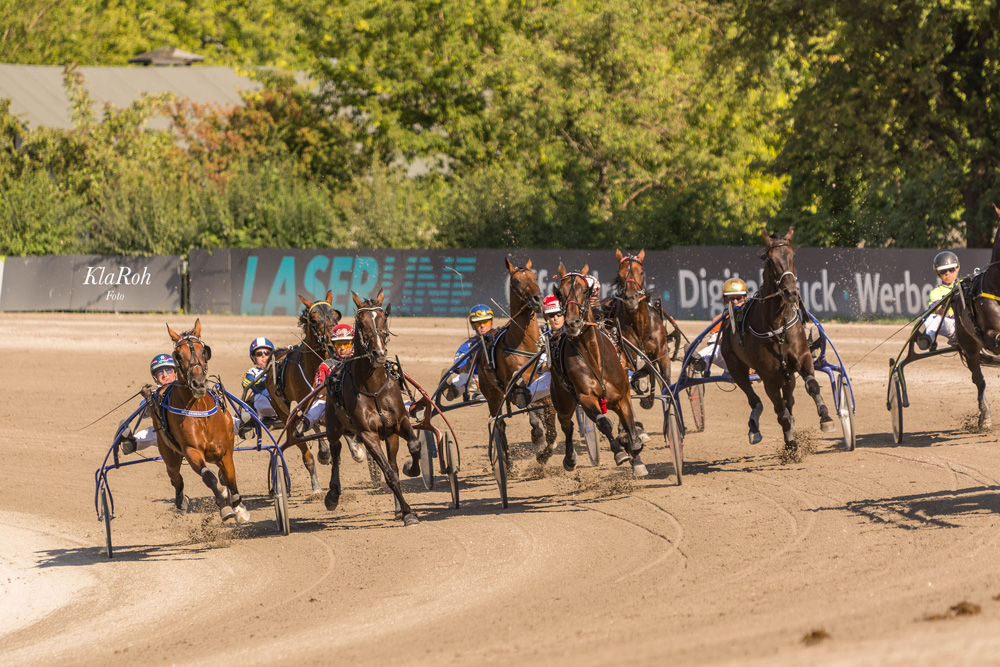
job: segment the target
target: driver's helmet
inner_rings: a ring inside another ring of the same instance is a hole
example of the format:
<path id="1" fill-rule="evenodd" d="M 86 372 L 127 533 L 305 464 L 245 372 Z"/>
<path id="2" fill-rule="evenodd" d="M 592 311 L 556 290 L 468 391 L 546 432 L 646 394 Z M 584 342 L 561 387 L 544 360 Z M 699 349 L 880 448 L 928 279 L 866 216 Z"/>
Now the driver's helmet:
<path id="1" fill-rule="evenodd" d="M 273 343 L 268 339 L 264 337 L 258 337 L 251 342 L 249 350 L 249 355 L 252 360 L 254 357 L 254 353 L 259 349 L 266 349 L 272 352 L 275 350 Z"/>
<path id="2" fill-rule="evenodd" d="M 600 292 L 601 286 L 598 279 L 591 275 L 587 275 L 586 279 L 588 286 L 592 295 L 598 294 Z"/>
<path id="3" fill-rule="evenodd" d="M 176 369 L 176 364 L 172 356 L 168 354 L 157 354 L 152 360 L 150 364 L 150 372 L 155 378 L 156 371 L 161 368 L 167 367 Z"/>
<path id="4" fill-rule="evenodd" d="M 349 324 L 339 324 L 332 329 L 331 334 L 331 340 L 335 343 L 351 342 L 354 337 L 354 330 Z"/>
<path id="5" fill-rule="evenodd" d="M 943 251 L 934 256 L 933 265 L 935 272 L 939 273 L 943 271 L 955 268 L 956 270 L 960 265 L 959 260 L 956 254 L 950 251 Z"/>
<path id="6" fill-rule="evenodd" d="M 554 295 L 549 295 L 544 299 L 542 311 L 544 315 L 554 314 L 558 314 L 562 312 L 562 308 L 557 297 Z"/>
<path id="7" fill-rule="evenodd" d="M 469 313 L 469 321 L 474 324 L 493 320 L 494 316 L 493 312 L 490 307 L 484 304 L 480 304 L 473 306 Z"/>
<path id="8" fill-rule="evenodd" d="M 742 279 L 734 277 L 729 279 L 724 283 L 722 291 L 724 297 L 735 297 L 746 296 L 748 291 L 746 284 Z"/>

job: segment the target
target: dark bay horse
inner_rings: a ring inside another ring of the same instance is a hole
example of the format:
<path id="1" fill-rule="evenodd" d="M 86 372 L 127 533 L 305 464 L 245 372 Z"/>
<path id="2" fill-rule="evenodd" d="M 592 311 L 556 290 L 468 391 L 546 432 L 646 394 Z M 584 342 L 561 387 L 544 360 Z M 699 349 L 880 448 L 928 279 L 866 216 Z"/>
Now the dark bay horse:
<path id="1" fill-rule="evenodd" d="M 418 523 L 417 517 L 403 498 L 396 459 L 401 434 L 405 439 L 412 459 L 403 466 L 404 473 L 411 478 L 420 475 L 420 441 L 409 421 L 398 378 L 387 363 L 388 317 L 391 311 L 391 305 L 383 306 L 384 295 L 381 288 L 375 299 L 362 300 L 352 292 L 356 308 L 354 346 L 355 356 L 347 361 L 337 383 L 327 385 L 326 429 L 332 452 L 330 488 L 325 498 L 326 507 L 332 511 L 337 508 L 342 491 L 340 477 L 341 434 L 352 433 L 365 447 L 369 456 L 381 469 L 387 484 L 395 497 L 396 515 L 408 526 Z M 379 445 L 380 440 L 385 441 L 388 457 Z M 331 372 L 330 381 L 336 379 Z"/>
<path id="2" fill-rule="evenodd" d="M 619 293 L 612 303 L 614 318 L 622 336 L 642 351 L 651 360 L 662 377 L 669 385 L 670 377 L 670 355 L 667 332 L 659 309 L 649 308 L 643 265 L 644 249 L 634 256 L 626 256 L 618 249 L 616 255 L 619 262 L 619 267 L 615 283 Z M 630 353 L 626 351 L 625 356 L 635 372 L 633 382 L 643 374 Z M 650 378 L 650 392 L 656 393 L 657 380 L 647 369 L 646 373 Z M 643 408 L 651 407 L 651 398 L 649 403 L 643 403 Z"/>
<path id="3" fill-rule="evenodd" d="M 748 438 L 751 444 L 759 443 L 762 437 L 758 426 L 763 407 L 749 380 L 750 368 L 754 369 L 761 379 L 783 432 L 786 451 L 797 451 L 795 439 L 795 422 L 792 413 L 796 372 L 802 377 L 807 392 L 814 400 L 820 420 L 820 429 L 825 432 L 834 431 L 834 423 L 820 392 L 804 327 L 802 307 L 794 261 L 795 253 L 791 243 L 794 228 L 790 228 L 783 237 L 761 230 L 766 249 L 761 258 L 766 262 L 759 293 L 749 299 L 737 315 L 736 333 L 731 326 L 722 326 L 721 352 L 732 378 L 746 395 L 751 409 Z"/>
<path id="4" fill-rule="evenodd" d="M 505 257 L 505 263 L 509 276 L 509 289 L 508 294 L 511 316 L 507 324 L 491 333 L 490 338 L 494 343 L 491 351 L 489 343 L 480 349 L 476 357 L 480 389 L 487 401 L 491 416 L 497 416 L 503 408 L 505 391 L 511 379 L 538 350 L 541 334 L 536 315 L 541 312 L 543 297 L 530 259 L 521 267 L 516 266 Z M 540 449 L 537 456 L 540 463 L 544 463 L 551 454 L 551 447 L 555 440 L 554 415 L 549 408 L 543 412 L 544 427 L 535 412 L 528 413 L 532 428 L 531 435 L 533 443 L 538 447 L 543 446 L 543 435 L 548 440 L 547 447 Z M 530 393 L 525 385 L 514 398 L 519 408 L 526 407 Z M 496 424 L 501 435 L 500 442 L 506 443 L 506 420 L 498 420 Z M 536 378 L 538 373 L 534 371 L 522 377 L 526 385 Z M 505 451 L 508 466 L 510 470 L 510 451 Z"/>
<path id="5" fill-rule="evenodd" d="M 276 349 L 265 375 L 265 384 L 271 397 L 271 403 L 280 420 L 287 423 L 292 404 L 302 400 L 313 388 L 313 380 L 319 366 L 324 360 L 334 355 L 329 333 L 341 318 L 341 313 L 330 305 L 334 294 L 328 290 L 325 301 L 310 301 L 301 296 L 299 298 L 304 307 L 298 321 L 304 335 L 302 343 L 289 348 Z M 313 494 L 322 492 L 314 458 L 307 443 L 296 437 L 293 430 L 288 429 L 288 441 L 281 446 L 283 450 L 296 445 L 300 448 L 304 465 L 309 473 Z M 319 456 L 322 462 L 330 456 L 326 442 L 320 439 Z"/>
<path id="6" fill-rule="evenodd" d="M 1000 228 L 998 228 L 994 241 L 990 262 L 984 271 L 970 278 L 963 278 L 959 288 L 955 290 L 950 298 L 951 307 L 955 313 L 957 342 L 960 354 L 971 372 L 973 381 L 978 390 L 979 427 L 986 430 L 992 426 L 989 404 L 985 396 L 985 380 L 981 368 L 983 364 L 1000 365 L 1000 313 Z M 1000 209 L 994 207 L 999 218 Z"/>
<path id="7" fill-rule="evenodd" d="M 642 446 L 636 429 L 627 374 L 613 341 L 595 321 L 593 311 L 589 304 L 589 289 L 585 278 L 590 266 L 586 265 L 578 272 L 567 272 L 561 262 L 558 269 L 559 285 L 552 287 L 565 312 L 564 334 L 554 347 L 550 365 L 552 374 L 551 397 L 566 441 L 563 465 L 569 472 L 576 468 L 576 455 L 573 443 L 573 421 L 576 405 L 581 405 L 588 416 L 610 442 L 616 464 L 620 465 L 630 460 L 636 477 L 645 477 L 648 473 L 640 457 Z M 616 413 L 625 428 L 624 438 L 629 451 L 623 450 L 613 431 L 611 422 L 606 413 L 609 409 Z"/>
<path id="8" fill-rule="evenodd" d="M 174 343 L 173 357 L 177 366 L 177 381 L 156 391 L 144 390 L 157 433 L 159 450 L 175 492 L 175 506 L 182 510 L 184 497 L 184 483 L 180 470 L 185 459 L 213 493 L 224 521 L 235 517 L 238 523 L 247 523 L 250 517 L 238 490 L 233 459 L 234 443 L 233 416 L 227 411 L 224 399 L 208 391 L 207 364 L 211 357 L 211 349 L 201 341 L 201 327 L 199 318 L 191 330 L 178 334 L 167 325 L 167 330 Z M 207 462 L 218 466 L 221 485 L 213 472 L 206 467 Z"/>

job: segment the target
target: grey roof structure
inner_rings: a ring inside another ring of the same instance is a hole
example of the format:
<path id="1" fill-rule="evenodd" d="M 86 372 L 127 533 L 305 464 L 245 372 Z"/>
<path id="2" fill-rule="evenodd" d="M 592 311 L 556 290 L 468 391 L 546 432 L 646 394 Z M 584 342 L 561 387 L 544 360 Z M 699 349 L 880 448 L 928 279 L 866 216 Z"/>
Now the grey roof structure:
<path id="1" fill-rule="evenodd" d="M 133 57 L 128 60 L 129 63 L 137 64 L 163 66 L 173 66 L 177 65 L 188 66 L 194 63 L 204 61 L 204 57 L 196 54 L 185 51 L 172 47 L 165 46 L 158 49 L 140 54 Z"/>
<path id="2" fill-rule="evenodd" d="M 127 107 L 144 93 L 170 92 L 198 103 L 215 103 L 223 106 L 242 103 L 240 91 L 254 91 L 263 88 L 261 84 L 224 67 L 80 67 L 85 84 L 95 101 L 95 110 L 99 119 L 106 102 L 120 108 Z M 11 111 L 31 128 L 46 127 L 71 128 L 71 104 L 62 83 L 63 67 L 53 66 L 0 64 L 0 98 L 11 99 Z M 168 126 L 165 117 L 148 121 L 148 127 L 162 129 Z"/>

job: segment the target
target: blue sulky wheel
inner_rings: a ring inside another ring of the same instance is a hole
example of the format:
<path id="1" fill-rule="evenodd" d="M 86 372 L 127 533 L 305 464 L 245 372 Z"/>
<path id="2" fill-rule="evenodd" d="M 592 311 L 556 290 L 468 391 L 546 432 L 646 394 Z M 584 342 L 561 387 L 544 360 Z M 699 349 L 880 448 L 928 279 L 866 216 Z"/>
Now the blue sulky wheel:
<path id="1" fill-rule="evenodd" d="M 446 431 L 444 435 L 444 451 L 446 466 L 446 474 L 448 478 L 451 492 L 454 510 L 459 508 L 459 496 L 458 479 L 457 474 L 460 469 L 460 457 L 457 444 L 451 436 L 450 432 Z"/>
<path id="2" fill-rule="evenodd" d="M 898 377 L 894 374 L 891 380 L 891 386 L 889 394 L 889 406 L 891 421 L 893 439 L 896 444 L 900 444 L 903 440 L 903 431 L 902 394 L 901 385 Z"/>
<path id="3" fill-rule="evenodd" d="M 839 397 L 839 406 L 838 410 L 841 421 L 846 449 L 849 451 L 854 451 L 856 447 L 856 439 L 857 435 L 855 430 L 854 415 L 851 403 L 850 394 L 846 381 L 840 382 Z"/>
<path id="4" fill-rule="evenodd" d="M 420 439 L 421 467 L 422 480 L 426 490 L 431 490 L 434 486 L 434 470 L 433 472 L 434 456 L 432 453 L 434 450 L 434 432 L 427 430 L 422 430 Z"/>
<path id="5" fill-rule="evenodd" d="M 507 479 L 508 473 L 506 462 L 506 457 L 504 453 L 506 444 L 504 436 L 500 430 L 494 427 L 491 432 L 490 455 L 494 476 L 500 492 L 502 508 L 507 510 L 508 506 Z"/>
<path id="6" fill-rule="evenodd" d="M 667 439 L 668 444 L 672 452 L 675 472 L 678 485 L 682 485 L 683 467 L 683 437 L 679 418 L 672 404 L 667 410 L 664 417 L 664 433 Z"/>
<path id="7" fill-rule="evenodd" d="M 704 389 L 703 385 L 698 384 L 689 386 L 685 389 L 690 400 L 693 425 L 693 431 L 700 432 L 704 429 L 705 423 L 705 418 L 703 397 Z"/>
<path id="8" fill-rule="evenodd" d="M 273 496 L 275 508 L 277 526 L 280 533 L 286 536 L 290 534 L 290 528 L 287 503 L 288 493 L 285 477 L 285 468 L 280 456 L 274 454 L 274 467 Z"/>
<path id="9" fill-rule="evenodd" d="M 111 521 L 112 517 L 111 513 L 107 487 L 102 483 L 100 487 L 100 500 L 101 514 L 100 519 L 104 525 L 106 541 L 106 554 L 110 560 L 113 556 L 113 550 L 111 532 Z"/>

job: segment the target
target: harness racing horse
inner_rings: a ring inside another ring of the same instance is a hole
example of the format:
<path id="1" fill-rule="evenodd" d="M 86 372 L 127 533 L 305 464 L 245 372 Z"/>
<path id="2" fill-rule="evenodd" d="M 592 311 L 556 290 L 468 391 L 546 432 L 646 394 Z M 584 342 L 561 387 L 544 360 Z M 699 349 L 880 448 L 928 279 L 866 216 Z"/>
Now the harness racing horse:
<path id="1" fill-rule="evenodd" d="M 643 265 L 644 249 L 635 256 L 625 256 L 617 249 L 616 254 L 619 263 L 619 267 L 615 283 L 619 291 L 612 304 L 614 318 L 621 335 L 643 352 L 655 366 L 662 378 L 669 384 L 670 378 L 670 356 L 667 333 L 661 313 L 649 307 Z M 638 359 L 633 359 L 627 350 L 624 355 L 635 372 L 632 379 L 634 388 L 643 376 L 650 376 L 650 394 L 656 394 L 656 379 L 650 371 L 638 368 Z M 647 408 L 652 407 L 652 398 L 643 399 L 642 407 Z"/>
<path id="2" fill-rule="evenodd" d="M 403 467 L 404 474 L 411 477 L 420 475 L 420 442 L 410 423 L 401 393 L 397 364 L 391 368 L 387 361 L 388 317 L 391 311 L 391 305 L 382 306 L 384 297 L 381 288 L 375 299 L 362 300 L 352 292 L 356 308 L 354 344 L 355 356 L 346 361 L 339 382 L 331 372 L 327 386 L 326 429 L 332 452 L 330 488 L 325 498 L 327 510 L 336 510 L 342 492 L 339 469 L 342 446 L 340 439 L 345 432 L 353 434 L 365 447 L 369 456 L 381 469 L 387 484 L 395 497 L 396 518 L 401 518 L 406 526 L 417 524 L 419 520 L 403 497 L 398 475 L 399 471 L 396 461 L 400 434 L 406 439 L 411 458 Z M 379 439 L 386 443 L 388 458 L 379 445 Z"/>
<path id="3" fill-rule="evenodd" d="M 511 379 L 539 349 L 541 334 L 536 315 L 541 312 L 543 298 L 530 258 L 523 267 L 517 267 L 505 257 L 505 263 L 509 276 L 509 289 L 508 294 L 511 316 L 507 324 L 484 340 L 476 356 L 475 365 L 478 370 L 480 390 L 486 398 L 491 416 L 497 416 L 503 408 L 505 394 Z M 553 411 L 547 406 L 540 421 L 535 412 L 529 412 L 532 442 L 539 450 L 535 457 L 543 465 L 551 455 L 556 436 Z M 514 402 L 521 408 L 526 408 L 531 397 L 527 386 L 536 376 L 537 370 L 532 370 L 532 376 L 524 379 L 525 386 L 513 390 Z M 507 468 L 511 469 L 510 455 L 506 445 L 506 422 L 501 419 L 496 422 L 507 463 Z"/>
<path id="4" fill-rule="evenodd" d="M 794 402 L 795 372 L 802 376 L 807 392 L 814 400 L 820 420 L 820 429 L 825 432 L 833 432 L 834 424 L 814 376 L 814 368 L 803 322 L 802 308 L 794 260 L 795 252 L 791 245 L 794 228 L 790 228 L 785 235 L 770 234 L 763 228 L 765 267 L 760 289 L 740 310 L 735 327 L 723 324 L 721 335 L 721 352 L 733 380 L 747 396 L 751 411 L 748 437 L 751 444 L 758 444 L 762 438 L 758 425 L 763 406 L 749 379 L 750 368 L 754 369 L 762 381 L 783 432 L 786 451 L 796 452 L 795 423 L 792 413 Z"/>
<path id="5" fill-rule="evenodd" d="M 313 388 L 313 380 L 320 364 L 334 354 L 329 332 L 340 320 L 342 314 L 331 306 L 333 293 L 328 290 L 325 301 L 311 301 L 299 296 L 304 307 L 298 322 L 304 336 L 302 343 L 289 348 L 276 349 L 265 374 L 265 384 L 271 397 L 271 403 L 281 421 L 287 423 L 292 405 L 303 399 Z M 296 437 L 293 431 L 289 429 L 287 442 L 282 445 L 282 451 L 295 444 L 301 449 L 303 462 L 309 473 L 313 494 L 322 492 L 314 458 L 307 443 Z M 330 455 L 327 444 L 320 439 L 319 448 L 319 458 L 324 464 Z"/>
<path id="6" fill-rule="evenodd" d="M 645 477 L 648 473 L 639 455 L 643 445 L 638 437 L 633 414 L 627 373 L 612 340 L 596 322 L 589 301 L 589 289 L 585 278 L 590 266 L 586 265 L 578 272 L 567 272 L 561 262 L 557 271 L 561 281 L 553 289 L 565 313 L 564 334 L 553 348 L 551 395 L 558 419 L 566 439 L 563 466 L 570 472 L 576 467 L 576 454 L 573 444 L 573 416 L 578 403 L 610 442 L 616 464 L 620 465 L 630 460 L 636 477 Z M 623 436 L 629 451 L 625 451 L 614 434 L 610 420 L 606 415 L 608 408 L 617 414 L 625 429 Z"/>
<path id="7" fill-rule="evenodd" d="M 184 483 L 180 470 L 184 459 L 213 492 L 223 521 L 234 518 L 241 524 L 248 522 L 251 517 L 243 504 L 237 485 L 233 456 L 234 447 L 233 418 L 226 410 L 225 401 L 208 391 L 207 364 L 211 357 L 211 348 L 202 342 L 200 318 L 191 330 L 178 334 L 167 325 L 167 330 L 174 343 L 173 357 L 177 366 L 177 381 L 154 392 L 148 389 L 143 390 L 158 434 L 158 448 L 175 491 L 175 506 L 182 510 L 184 501 Z M 207 462 L 218 466 L 221 485 L 213 472 L 206 467 Z"/>

